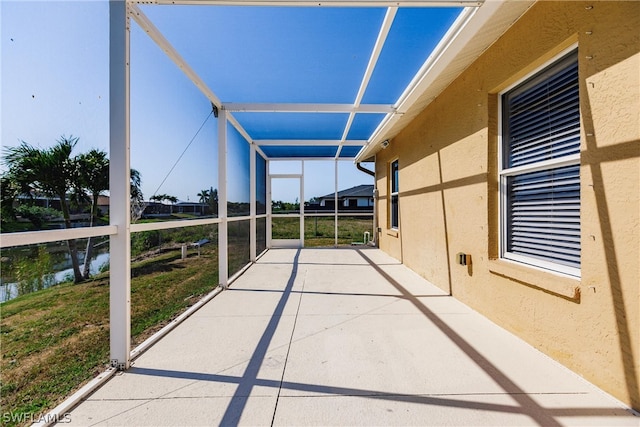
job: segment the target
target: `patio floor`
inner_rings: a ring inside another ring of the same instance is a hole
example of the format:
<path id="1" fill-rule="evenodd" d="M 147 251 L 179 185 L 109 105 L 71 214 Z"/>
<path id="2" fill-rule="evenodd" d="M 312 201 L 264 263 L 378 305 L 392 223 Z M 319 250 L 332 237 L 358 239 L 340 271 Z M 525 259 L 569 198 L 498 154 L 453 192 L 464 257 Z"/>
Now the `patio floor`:
<path id="1" fill-rule="evenodd" d="M 443 292 L 378 249 L 272 249 L 223 292 L 136 359 L 131 369 L 114 377 L 71 412 L 71 425 L 148 426 L 228 425 L 279 426 L 330 425 L 449 425 L 638 426 L 640 421 L 613 398 Z"/>

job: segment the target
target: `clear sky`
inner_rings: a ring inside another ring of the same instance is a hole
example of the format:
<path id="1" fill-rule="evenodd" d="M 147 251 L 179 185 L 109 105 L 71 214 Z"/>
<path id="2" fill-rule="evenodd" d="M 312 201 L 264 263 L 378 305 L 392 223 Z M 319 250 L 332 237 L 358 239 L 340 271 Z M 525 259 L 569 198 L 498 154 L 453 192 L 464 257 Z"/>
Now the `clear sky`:
<path id="1" fill-rule="evenodd" d="M 218 96 L 226 102 L 353 102 L 385 10 L 375 9 L 184 7 L 144 6 L 144 11 Z M 78 137 L 77 154 L 94 147 L 108 151 L 108 30 L 108 2 L 104 0 L 64 1 L 20 1 L 0 0 L 0 89 L 1 93 L 0 114 L 1 142 L 3 147 L 15 145 L 22 141 L 46 148 L 62 135 Z M 210 115 L 211 103 L 132 20 L 131 31 L 131 165 L 141 172 L 145 198 L 157 192 L 195 201 L 200 190 L 217 187 L 217 121 Z M 371 103 L 393 103 L 459 11 L 439 8 L 399 12 L 388 42 L 390 47 L 383 53 L 364 100 Z M 240 136 L 231 131 L 229 145 L 229 198 L 233 201 L 248 201 L 248 179 L 242 171 L 248 169 L 248 147 Z M 333 163 L 306 162 L 305 199 L 334 191 Z M 259 126 L 266 137 L 271 137 L 270 129 L 295 129 L 294 124 L 287 124 L 285 115 L 272 119 L 248 117 L 242 124 L 249 130 Z M 351 162 L 340 162 L 340 189 L 373 182 L 371 177 L 357 170 Z M 357 116 L 352 134 L 361 137 L 371 132 L 379 118 Z M 335 134 L 346 121 L 345 117 L 336 117 L 337 131 L 329 128 L 334 124 L 325 117 L 326 125 L 320 132 Z M 273 199 L 294 200 L 298 189 L 283 189 Z M 183 156 L 167 178 L 168 173 L 184 151 Z M 283 138 L 296 138 L 295 133 L 285 133 Z"/>

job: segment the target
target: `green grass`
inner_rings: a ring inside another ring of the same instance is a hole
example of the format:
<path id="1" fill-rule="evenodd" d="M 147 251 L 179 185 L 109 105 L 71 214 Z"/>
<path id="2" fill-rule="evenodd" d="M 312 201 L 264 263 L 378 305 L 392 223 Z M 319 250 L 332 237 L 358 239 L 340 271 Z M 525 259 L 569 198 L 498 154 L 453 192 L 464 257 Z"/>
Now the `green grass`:
<path id="1" fill-rule="evenodd" d="M 334 217 L 305 217 L 305 247 L 311 247 L 334 246 L 335 242 L 335 226 Z M 369 217 L 339 217 L 338 222 L 338 245 L 350 245 L 355 242 L 363 242 L 364 231 L 369 231 L 371 237 L 373 234 L 373 230 L 372 219 Z M 272 218 L 273 225 L 272 238 L 277 239 L 295 239 L 299 238 L 299 218 Z"/>

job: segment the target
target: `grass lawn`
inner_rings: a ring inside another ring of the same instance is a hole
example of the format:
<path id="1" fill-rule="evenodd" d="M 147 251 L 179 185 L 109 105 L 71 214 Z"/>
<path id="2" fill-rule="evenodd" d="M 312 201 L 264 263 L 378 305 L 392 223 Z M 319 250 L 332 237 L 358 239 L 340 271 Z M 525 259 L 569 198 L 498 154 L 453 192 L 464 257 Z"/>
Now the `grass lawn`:
<path id="1" fill-rule="evenodd" d="M 305 217 L 305 247 L 334 246 L 335 224 L 334 217 L 323 216 L 321 217 Z M 371 239 L 373 235 L 373 225 L 371 217 L 339 217 L 338 222 L 338 245 L 350 245 L 355 242 L 363 242 L 364 231 L 369 231 Z M 277 239 L 295 239 L 299 238 L 299 218 L 272 218 L 273 225 L 272 238 Z"/>

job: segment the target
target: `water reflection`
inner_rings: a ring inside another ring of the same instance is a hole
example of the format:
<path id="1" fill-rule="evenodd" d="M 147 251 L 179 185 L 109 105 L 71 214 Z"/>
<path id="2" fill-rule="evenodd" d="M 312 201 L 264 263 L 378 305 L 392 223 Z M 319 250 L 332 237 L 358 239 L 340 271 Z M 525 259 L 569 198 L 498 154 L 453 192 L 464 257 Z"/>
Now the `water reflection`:
<path id="1" fill-rule="evenodd" d="M 53 242 L 47 244 L 32 246 L 3 249 L 2 254 L 2 276 L 0 280 L 0 302 L 8 301 L 20 295 L 40 290 L 68 281 L 73 281 L 73 271 L 71 259 L 66 242 Z M 108 238 L 102 238 L 97 241 L 93 248 L 93 253 L 89 266 L 89 274 L 92 276 L 108 269 L 109 257 Z M 79 264 L 84 264 L 84 252 L 78 252 Z M 78 241 L 78 247 L 86 248 L 86 239 Z"/>

